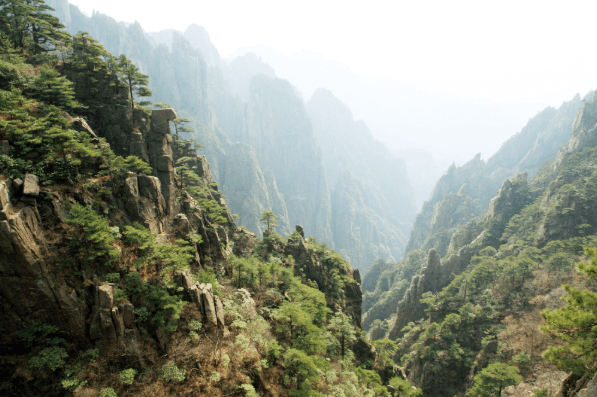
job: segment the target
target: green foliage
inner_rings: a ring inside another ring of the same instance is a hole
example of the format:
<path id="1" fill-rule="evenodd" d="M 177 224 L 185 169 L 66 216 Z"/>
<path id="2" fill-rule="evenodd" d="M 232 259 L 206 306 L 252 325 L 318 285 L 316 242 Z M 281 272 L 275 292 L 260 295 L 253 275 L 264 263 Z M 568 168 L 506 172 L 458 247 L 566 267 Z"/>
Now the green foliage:
<path id="1" fill-rule="evenodd" d="M 538 389 L 537 388 L 531 397 L 548 397 L 549 393 L 547 392 L 549 392 L 547 387 L 543 387 L 545 388 Z"/>
<path id="2" fill-rule="evenodd" d="M 62 387 L 68 390 L 73 390 L 80 387 L 84 386 L 88 382 L 80 377 L 83 376 L 82 372 L 82 368 L 79 364 L 75 366 L 67 367 L 64 372 L 62 382 L 61 380 Z"/>
<path id="3" fill-rule="evenodd" d="M 123 54 L 121 54 L 116 65 L 114 65 L 114 70 L 128 87 L 131 100 L 134 100 L 133 92 L 142 97 L 148 96 L 152 96 L 152 92 L 146 87 L 149 83 L 149 77 L 139 72 L 139 69 Z"/>
<path id="4" fill-rule="evenodd" d="M 230 255 L 229 262 L 233 270 L 236 271 L 237 287 L 240 288 L 244 285 L 254 285 L 257 280 L 256 278 L 259 272 L 259 267 L 263 266 L 260 261 L 256 258 L 252 256 L 247 258 L 243 257 L 238 257 L 234 255 Z"/>
<path id="5" fill-rule="evenodd" d="M 169 277 L 172 272 L 177 270 L 184 271 L 188 269 L 188 265 L 194 258 L 195 248 L 184 240 L 175 240 L 178 245 L 164 244 L 159 243 L 149 229 L 139 224 L 126 227 L 123 233 L 127 241 L 136 245 L 140 255 L 135 267 L 139 268 L 158 264 L 162 267 L 161 275 Z"/>
<path id="6" fill-rule="evenodd" d="M 103 388 L 100 390 L 99 397 L 118 397 L 117 393 L 115 392 L 113 388 Z"/>
<path id="7" fill-rule="evenodd" d="M 94 348 L 90 349 L 85 352 L 85 356 L 89 359 L 90 362 L 95 362 L 99 357 L 100 353 L 98 348 Z"/>
<path id="8" fill-rule="evenodd" d="M 137 317 L 137 321 L 142 323 L 146 321 L 149 317 L 149 313 L 146 307 L 139 307 L 134 309 L 134 313 L 135 313 Z"/>
<path id="9" fill-rule="evenodd" d="M 252 385 L 250 384 L 243 384 L 238 387 L 243 391 L 243 392 L 246 397 L 259 397 L 259 396 Z"/>
<path id="10" fill-rule="evenodd" d="M 46 366 L 53 371 L 65 364 L 65 360 L 63 360 L 69 356 L 65 349 L 57 346 L 52 346 L 42 350 L 38 355 L 33 357 L 29 360 L 29 364 L 33 367 L 40 369 L 42 369 Z"/>
<path id="11" fill-rule="evenodd" d="M 33 342 L 36 340 L 43 339 L 47 338 L 50 334 L 56 333 L 59 329 L 58 327 L 44 323 L 40 322 L 35 322 L 30 324 L 23 329 L 18 333 L 19 337 L 28 347 L 32 346 Z"/>
<path id="12" fill-rule="evenodd" d="M 473 386 L 469 392 L 469 397 L 484 397 L 501 396 L 502 389 L 511 385 L 516 385 L 520 383 L 522 378 L 517 367 L 511 366 L 504 363 L 493 363 L 495 364 L 490 364 L 475 376 Z"/>
<path id="13" fill-rule="evenodd" d="M 208 269 L 205 268 L 198 271 L 198 273 L 194 274 L 194 278 L 196 282 L 208 284 L 208 283 L 212 285 L 212 289 L 215 296 L 221 296 L 220 285 L 217 280 L 216 274 Z"/>
<path id="14" fill-rule="evenodd" d="M 3 31 L 15 49 L 21 49 L 24 53 L 26 49 L 36 54 L 44 53 L 58 49 L 61 44 L 68 44 L 70 41 L 70 36 L 66 32 L 62 30 L 64 27 L 57 18 L 48 13 L 54 10 L 42 0 L 3 0 L 0 5 L 4 6 L 0 9 L 0 20 L 3 24 Z"/>
<path id="15" fill-rule="evenodd" d="M 176 382 L 181 382 L 185 380 L 185 375 L 186 371 L 183 369 L 179 369 L 176 365 L 174 361 L 171 361 L 166 364 L 162 366 L 161 373 L 162 378 L 166 383 L 171 381 Z"/>
<path id="16" fill-rule="evenodd" d="M 76 108 L 81 106 L 74 100 L 75 96 L 73 84 L 52 67 L 48 65 L 43 65 L 40 71 L 39 77 L 35 79 L 34 83 L 31 88 L 31 95 L 35 98 L 42 100 L 48 104 L 58 106 L 64 108 Z"/>
<path id="17" fill-rule="evenodd" d="M 527 367 L 530 363 L 530 355 L 523 351 L 512 357 L 512 363 L 513 363 L 520 367 Z"/>
<path id="18" fill-rule="evenodd" d="M 274 228 L 278 226 L 277 218 L 278 218 L 270 208 L 269 210 L 265 210 L 262 212 L 262 216 L 259 221 L 265 225 L 266 225 L 267 229 L 268 232 L 272 232 Z"/>
<path id="19" fill-rule="evenodd" d="M 118 283 L 120 280 L 120 274 L 118 273 L 109 273 L 104 276 L 104 281 L 110 283 Z"/>
<path id="20" fill-rule="evenodd" d="M 543 354 L 544 358 L 555 363 L 558 368 L 565 371 L 572 372 L 580 375 L 586 373 L 593 374 L 597 369 L 594 365 L 597 361 L 597 346 L 594 342 L 597 336 L 597 293 L 586 290 L 572 288 L 569 284 L 563 287 L 569 295 L 565 299 L 569 305 L 559 310 L 550 311 L 546 310 L 541 313 L 547 324 L 540 329 L 554 338 L 558 338 L 564 341 L 566 345 L 549 347 Z M 591 280 L 597 279 L 597 251 L 593 248 L 587 248 L 586 253 L 590 260 L 589 264 L 578 264 L 578 270 L 586 275 Z"/>
<path id="21" fill-rule="evenodd" d="M 184 126 L 190 122 L 191 121 L 186 118 L 177 118 L 173 120 L 173 123 L 175 127 L 175 132 L 178 137 L 179 133 L 180 132 L 182 132 L 189 133 L 194 131 Z M 201 145 L 200 145 L 200 147 L 205 147 Z"/>
<path id="22" fill-rule="evenodd" d="M 75 243 L 79 251 L 78 260 L 98 260 L 107 262 L 111 262 L 115 260 L 119 257 L 119 252 L 110 244 L 115 240 L 112 231 L 107 219 L 97 214 L 93 208 L 89 206 L 85 206 L 75 203 L 70 209 L 67 222 L 69 225 L 78 226 L 83 232 L 82 240 Z"/>
<path id="23" fill-rule="evenodd" d="M 120 383 L 124 384 L 129 385 L 133 384 L 135 376 L 137 375 L 138 371 L 132 368 L 128 368 L 120 372 L 119 377 L 119 379 Z"/>
<path id="24" fill-rule="evenodd" d="M 199 331 L 202 327 L 202 323 L 194 319 L 191 319 L 189 322 L 189 328 L 195 331 Z"/>
<path id="25" fill-rule="evenodd" d="M 409 397 L 422 396 L 422 390 L 418 388 L 414 388 L 408 380 L 398 377 L 394 377 L 389 380 L 389 384 L 396 390 L 399 396 Z"/>
<path id="26" fill-rule="evenodd" d="M 319 375 L 319 369 L 325 369 L 329 368 L 329 364 L 322 357 L 316 356 L 310 356 L 301 350 L 290 348 L 285 352 L 283 359 L 283 365 L 287 370 L 286 374 L 290 384 L 294 384 L 296 389 L 290 391 L 290 396 L 304 396 L 309 395 L 308 392 L 313 384 L 317 383 Z"/>
<path id="27" fill-rule="evenodd" d="M 334 335 L 340 343 L 341 349 L 341 355 L 342 359 L 344 359 L 347 346 L 349 344 L 356 340 L 356 331 L 352 321 L 349 317 L 339 311 L 335 313 L 333 318 L 329 321 L 328 328 Z"/>

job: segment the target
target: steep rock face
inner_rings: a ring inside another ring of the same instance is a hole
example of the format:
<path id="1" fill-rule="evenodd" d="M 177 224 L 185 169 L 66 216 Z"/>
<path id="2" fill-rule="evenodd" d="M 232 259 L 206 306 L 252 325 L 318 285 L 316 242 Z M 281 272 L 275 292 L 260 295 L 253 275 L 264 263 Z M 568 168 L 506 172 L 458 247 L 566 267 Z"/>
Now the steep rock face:
<path id="1" fill-rule="evenodd" d="M 452 166 L 437 183 L 431 196 L 417 216 L 405 252 L 421 247 L 429 236 L 434 207 L 447 194 L 457 192 L 464 183 L 467 187 L 467 195 L 477 202 L 483 212 L 489 207 L 490 200 L 505 179 L 518 173 L 527 172 L 532 176 L 544 162 L 555 160 L 558 155 L 558 148 L 569 140 L 571 128 L 575 125 L 575 130 L 586 130 L 586 126 L 591 125 L 591 105 L 588 103 L 594 94 L 590 93 L 583 99 L 578 95 L 557 109 L 547 108 L 531 119 L 523 129 L 503 144 L 500 150 L 485 163 L 479 155 L 461 167 Z M 579 108 L 587 110 L 576 115 Z M 580 145 L 580 140 L 576 143 L 570 143 L 566 145 Z M 587 122 L 580 122 L 584 118 Z M 585 111 L 587 116 L 582 115 Z"/>
<path id="2" fill-rule="evenodd" d="M 191 24 L 182 35 L 188 41 L 191 46 L 199 51 L 207 65 L 211 67 L 222 67 L 222 61 L 219 53 L 211 41 L 208 32 L 202 27 L 196 24 Z M 171 29 L 165 29 L 158 32 L 149 32 L 148 35 L 154 39 L 159 44 L 163 44 L 171 48 L 174 35 L 176 34 L 180 34 L 177 30 Z"/>
<path id="3" fill-rule="evenodd" d="M 271 170 L 275 173 L 278 189 L 284 193 L 290 224 L 302 224 L 307 235 L 315 236 L 333 246 L 332 232 L 330 226 L 331 210 L 330 197 L 322 161 L 321 153 L 315 145 L 311 125 L 301 100 L 296 96 L 292 87 L 287 81 L 269 78 L 263 75 L 257 75 L 252 79 L 250 98 L 246 105 L 246 129 L 240 140 L 246 143 L 252 148 L 262 168 Z"/>
<path id="4" fill-rule="evenodd" d="M 322 150 L 324 165 L 329 182 L 334 186 L 334 198 L 346 195 L 349 202 L 354 194 L 358 183 L 367 202 L 362 202 L 363 207 L 351 206 L 348 212 L 333 207 L 334 212 L 352 220 L 348 225 L 334 225 L 333 229 L 336 248 L 346 253 L 353 262 L 366 269 L 378 255 L 384 255 L 389 261 L 402 255 L 406 237 L 415 214 L 413 194 L 407 175 L 405 163 L 400 159 L 393 156 L 385 146 L 374 140 L 363 121 L 355 121 L 350 110 L 327 90 L 319 88 L 306 105 L 306 110 L 313 124 L 313 130 L 318 144 Z M 345 240 L 346 226 L 351 230 L 363 230 L 360 236 L 355 236 L 361 243 L 365 252 L 362 258 L 358 258 L 352 244 Z M 367 235 L 373 229 L 377 230 L 375 236 L 379 240 L 369 240 L 373 234 Z M 347 184 L 346 171 L 350 173 L 352 182 Z M 355 222 L 356 217 L 361 218 L 365 223 Z M 359 208 L 363 208 L 362 215 L 357 214 Z"/>
<path id="5" fill-rule="evenodd" d="M 517 174 L 513 179 L 504 182 L 497 195 L 491 202 L 487 220 L 487 230 L 478 235 L 471 243 L 464 246 L 456 253 L 452 254 L 442 263 L 438 254 L 433 248 L 429 252 L 426 267 L 422 270 L 420 275 L 413 277 L 409 288 L 398 305 L 396 323 L 390 332 L 389 337 L 393 339 L 404 336 L 402 330 L 409 322 L 417 321 L 425 316 L 424 311 L 426 304 L 421 303 L 420 299 L 423 293 L 428 292 L 437 293 L 451 282 L 455 275 L 459 275 L 469 266 L 471 258 L 476 255 L 485 247 L 491 245 L 497 245 L 502 234 L 509 220 L 531 202 L 532 197 L 529 193 L 527 174 Z"/>
<path id="6" fill-rule="evenodd" d="M 233 93 L 244 101 L 248 101 L 251 93 L 251 87 L 253 76 L 262 75 L 271 78 L 276 78 L 275 70 L 265 63 L 255 53 L 248 53 L 231 61 L 229 65 L 222 70 L 227 81 L 228 81 Z"/>
<path id="7" fill-rule="evenodd" d="M 572 127 L 572 139 L 569 140 L 557 156 L 557 164 L 561 163 L 565 157 L 575 152 L 587 147 L 593 147 L 597 145 L 597 92 L 594 92 L 590 101 L 582 105 L 575 117 Z"/>
<path id="8" fill-rule="evenodd" d="M 47 268 L 48 250 L 41 217 L 35 205 L 30 205 L 24 201 L 19 200 L 22 196 L 11 188 L 12 180 L 0 181 L 0 196 L 2 204 L 0 227 L 0 312 L 2 318 L 2 337 L 0 343 L 5 344 L 9 343 L 16 330 L 21 329 L 32 320 L 56 323 L 78 340 L 84 337 L 85 323 L 85 312 L 79 309 L 76 291 L 64 284 L 61 279 L 51 275 Z"/>
<path id="9" fill-rule="evenodd" d="M 361 327 L 361 309 L 362 303 L 361 280 L 359 270 L 342 267 L 338 269 L 340 274 L 352 281 L 345 284 L 343 290 L 344 296 L 344 300 L 332 299 L 335 295 L 333 280 L 328 275 L 329 269 L 321 262 L 319 257 L 308 248 L 304 237 L 302 234 L 299 241 L 289 239 L 284 252 L 285 257 L 289 255 L 293 257 L 296 263 L 295 268 L 295 273 L 316 283 L 316 287 L 326 295 L 328 306 L 334 306 L 335 310 L 340 310 L 351 315 L 358 327 Z M 297 231 L 302 231 L 301 227 L 297 225 Z"/>
<path id="10" fill-rule="evenodd" d="M 263 224 L 259 221 L 262 211 L 272 209 L 279 217 L 278 221 L 279 225 L 278 232 L 285 235 L 290 233 L 288 214 L 284 200 L 278 191 L 274 175 L 269 171 L 264 174 L 261 170 L 255 156 L 249 147 L 242 142 L 228 145 L 224 165 L 221 174 L 221 182 L 222 190 L 227 193 L 228 205 L 232 212 L 239 215 L 239 223 L 254 231 L 261 233 L 265 230 Z"/>
<path id="11" fill-rule="evenodd" d="M 443 200 L 444 196 L 451 192 L 458 192 L 466 183 L 467 189 L 467 193 L 471 198 L 479 200 L 480 206 L 482 202 L 488 202 L 498 188 L 501 181 L 488 181 L 484 178 L 485 164 L 478 153 L 476 157 L 461 167 L 451 166 L 445 175 L 440 178 L 433 191 L 430 198 L 423 206 L 422 210 L 416 217 L 405 252 L 421 247 L 429 236 L 435 205 Z M 456 225 L 444 225 L 452 227 Z"/>
<path id="12" fill-rule="evenodd" d="M 367 269 L 367 264 L 371 263 L 380 256 L 392 261 L 401 254 L 399 248 L 404 242 L 403 236 L 387 218 L 371 209 L 371 196 L 357 179 L 349 171 L 345 171 L 340 175 L 332 195 L 332 218 L 331 227 L 334 232 L 334 244 L 339 253 L 351 263 Z"/>
<path id="13" fill-rule="evenodd" d="M 451 193 L 446 194 L 442 200 L 435 205 L 428 236 L 421 248 L 422 250 L 427 251 L 432 248 L 436 249 L 439 255 L 443 257 L 448 251 L 454 232 L 462 225 L 466 224 L 474 218 L 481 215 L 482 211 L 476 202 L 471 197 L 466 195 L 465 186 L 464 184 L 457 194 Z"/>

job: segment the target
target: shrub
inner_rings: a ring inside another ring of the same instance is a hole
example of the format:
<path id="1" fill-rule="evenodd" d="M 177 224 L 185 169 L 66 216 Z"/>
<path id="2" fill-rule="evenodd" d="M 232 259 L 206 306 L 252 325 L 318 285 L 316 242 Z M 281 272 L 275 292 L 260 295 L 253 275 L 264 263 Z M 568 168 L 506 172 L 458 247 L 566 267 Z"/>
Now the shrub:
<path id="1" fill-rule="evenodd" d="M 120 280 L 120 274 L 118 273 L 109 273 L 104 276 L 104 281 L 110 283 L 118 283 Z"/>
<path id="2" fill-rule="evenodd" d="M 239 388 L 244 391 L 244 395 L 248 397 L 259 397 L 253 386 L 250 384 L 242 384 Z"/>
<path id="3" fill-rule="evenodd" d="M 59 367 L 65 364 L 64 358 L 69 357 L 65 349 L 57 346 L 53 346 L 45 349 L 40 352 L 39 355 L 33 357 L 29 360 L 29 364 L 33 367 L 40 369 L 42 369 L 46 366 L 54 371 Z"/>
<path id="4" fill-rule="evenodd" d="M 119 379 L 120 383 L 128 385 L 131 385 L 134 381 L 134 379 L 138 371 L 132 368 L 128 368 L 120 372 Z"/>
<path id="5" fill-rule="evenodd" d="M 166 364 L 162 366 L 161 375 L 164 381 L 169 382 L 169 381 L 180 382 L 184 381 L 186 372 L 184 369 L 179 369 L 176 365 L 174 361 L 171 361 Z"/>
<path id="6" fill-rule="evenodd" d="M 90 362 L 95 362 L 99 356 L 99 350 L 98 348 L 94 348 L 86 351 L 85 354 L 88 358 Z"/>
<path id="7" fill-rule="evenodd" d="M 547 397 L 548 395 L 548 388 L 546 387 L 544 388 L 538 389 L 537 388 L 532 396 L 533 397 Z"/>
<path id="8" fill-rule="evenodd" d="M 70 208 L 67 223 L 71 225 L 81 226 L 85 234 L 84 240 L 79 242 L 78 246 L 80 250 L 80 260 L 90 260 L 103 257 L 106 261 L 111 262 L 117 259 L 119 255 L 118 251 L 110 245 L 114 240 L 113 233 L 107 219 L 98 215 L 92 207 L 88 206 L 84 207 L 77 203 Z"/>
<path id="9" fill-rule="evenodd" d="M 194 331 L 199 331 L 202 327 L 202 323 L 198 321 L 195 319 L 191 319 L 189 322 L 189 328 Z"/>
<path id="10" fill-rule="evenodd" d="M 114 390 L 113 388 L 101 388 L 99 396 L 102 397 L 118 397 L 118 396 Z"/>
<path id="11" fill-rule="evenodd" d="M 210 377 L 210 381 L 211 380 L 215 382 L 219 382 L 221 379 L 221 378 L 220 374 L 216 371 L 212 371 L 212 373 Z"/>

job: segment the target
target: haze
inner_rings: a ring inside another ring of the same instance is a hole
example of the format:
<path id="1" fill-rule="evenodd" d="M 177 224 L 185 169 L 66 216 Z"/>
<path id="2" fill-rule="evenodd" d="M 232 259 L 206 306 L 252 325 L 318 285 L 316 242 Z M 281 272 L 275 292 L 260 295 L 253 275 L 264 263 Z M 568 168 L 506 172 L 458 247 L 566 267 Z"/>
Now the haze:
<path id="1" fill-rule="evenodd" d="M 594 88 L 594 77 L 597 73 L 597 52 L 586 50 L 592 48 L 592 13 L 586 2 L 535 2 L 398 2 L 382 1 L 370 2 L 312 1 L 290 2 L 268 1 L 225 1 L 199 2 L 187 0 L 172 0 L 168 2 L 71 0 L 89 15 L 94 9 L 122 21 L 138 21 L 147 32 L 169 29 L 185 30 L 193 22 L 205 27 L 223 59 L 249 51 L 256 52 L 275 69 L 278 76 L 290 80 L 308 99 L 315 88 L 327 87 L 350 107 L 356 118 L 363 119 L 377 138 L 388 144 L 396 153 L 408 157 L 414 148 L 432 153 L 442 171 L 451 160 L 461 164 L 480 151 L 485 159 L 495 152 L 505 140 L 520 130 L 530 118 L 546 106 L 558 107 L 577 93 L 583 95 Z"/>

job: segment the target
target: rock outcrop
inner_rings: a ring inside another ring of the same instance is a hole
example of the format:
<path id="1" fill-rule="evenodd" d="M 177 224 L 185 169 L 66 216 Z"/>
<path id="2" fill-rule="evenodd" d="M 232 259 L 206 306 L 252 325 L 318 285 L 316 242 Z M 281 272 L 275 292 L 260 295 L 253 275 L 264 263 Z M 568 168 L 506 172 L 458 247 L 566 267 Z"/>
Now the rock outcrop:
<path id="1" fill-rule="evenodd" d="M 140 355 L 141 354 L 138 344 L 138 331 L 135 325 L 134 307 L 130 302 L 126 301 L 116 304 L 115 300 L 116 286 L 113 284 L 100 282 L 96 278 L 95 285 L 94 304 L 91 311 L 89 330 L 89 336 L 91 340 L 116 340 L 126 354 Z"/>
<path id="2" fill-rule="evenodd" d="M 0 344 L 8 343 L 16 330 L 20 329 L 33 320 L 57 324 L 63 330 L 71 335 L 76 341 L 85 337 L 85 310 L 77 305 L 78 294 L 74 289 L 65 284 L 61 278 L 48 272 L 48 261 L 49 255 L 48 246 L 41 218 L 36 206 L 32 206 L 26 201 L 19 201 L 19 196 L 12 187 L 12 181 L 4 180 L 0 182 L 0 202 L 2 206 L 0 214 L 0 284 L 0 316 L 3 320 L 0 325 L 2 330 Z M 37 183 L 37 178 L 30 175 L 29 180 Z"/>
<path id="3" fill-rule="evenodd" d="M 361 309 L 362 303 L 361 280 L 359 270 L 336 265 L 339 274 L 343 275 L 354 282 L 347 282 L 343 288 L 344 301 L 339 297 L 335 297 L 338 299 L 332 300 L 335 296 L 334 289 L 334 280 L 330 278 L 329 273 L 330 269 L 326 267 L 331 265 L 329 263 L 324 266 L 317 255 L 309 249 L 303 236 L 297 241 L 289 239 L 284 251 L 284 256 L 292 256 L 296 263 L 294 268 L 296 275 L 311 281 L 315 283 L 316 287 L 325 294 L 328 300 L 328 306 L 334 304 L 335 308 L 350 314 L 358 327 L 361 327 Z M 297 225 L 296 229 L 301 233 L 302 227 Z"/>
<path id="4" fill-rule="evenodd" d="M 198 282 L 194 283 L 191 275 L 187 272 L 177 272 L 174 278 L 175 282 L 182 288 L 187 299 L 195 303 L 199 311 L 203 316 L 206 323 L 223 330 L 225 329 L 224 312 L 222 302 L 219 297 L 214 295 L 213 291 L 212 284 L 208 283 L 206 284 Z"/>

